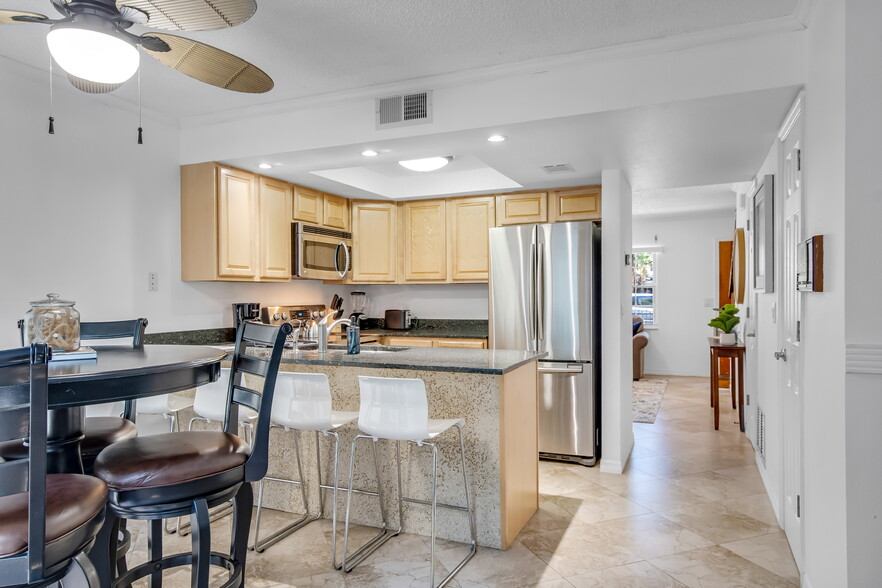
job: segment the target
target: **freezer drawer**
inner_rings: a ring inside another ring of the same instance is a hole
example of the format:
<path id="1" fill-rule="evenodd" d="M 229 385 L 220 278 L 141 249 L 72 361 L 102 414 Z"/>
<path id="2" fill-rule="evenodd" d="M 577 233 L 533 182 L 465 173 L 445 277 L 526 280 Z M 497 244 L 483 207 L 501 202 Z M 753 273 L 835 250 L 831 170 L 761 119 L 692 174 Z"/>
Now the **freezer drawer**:
<path id="1" fill-rule="evenodd" d="M 575 461 L 587 465 L 594 465 L 596 458 L 596 410 L 593 365 L 589 363 L 551 362 L 539 362 L 538 426 L 539 430 L 539 456 Z"/>

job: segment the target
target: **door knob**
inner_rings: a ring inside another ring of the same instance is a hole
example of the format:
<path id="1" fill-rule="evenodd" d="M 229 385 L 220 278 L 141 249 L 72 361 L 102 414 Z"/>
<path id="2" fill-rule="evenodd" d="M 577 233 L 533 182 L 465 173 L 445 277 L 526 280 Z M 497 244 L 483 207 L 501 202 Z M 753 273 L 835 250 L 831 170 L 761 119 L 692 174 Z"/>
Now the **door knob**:
<path id="1" fill-rule="evenodd" d="M 782 349 L 783 350 L 774 352 L 774 356 L 776 360 L 781 360 L 786 362 L 787 358 L 786 348 L 782 348 Z"/>

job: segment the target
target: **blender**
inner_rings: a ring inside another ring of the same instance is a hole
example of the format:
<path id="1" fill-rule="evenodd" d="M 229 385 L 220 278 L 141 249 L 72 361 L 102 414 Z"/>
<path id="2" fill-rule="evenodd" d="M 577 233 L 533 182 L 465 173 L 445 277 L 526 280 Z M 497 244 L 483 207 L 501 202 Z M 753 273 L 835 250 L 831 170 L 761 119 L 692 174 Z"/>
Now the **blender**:
<path id="1" fill-rule="evenodd" d="M 354 291 L 350 293 L 350 299 L 352 303 L 352 312 L 349 317 L 352 325 L 360 327 L 360 322 L 366 318 L 365 312 L 366 304 L 366 293 L 362 291 Z"/>

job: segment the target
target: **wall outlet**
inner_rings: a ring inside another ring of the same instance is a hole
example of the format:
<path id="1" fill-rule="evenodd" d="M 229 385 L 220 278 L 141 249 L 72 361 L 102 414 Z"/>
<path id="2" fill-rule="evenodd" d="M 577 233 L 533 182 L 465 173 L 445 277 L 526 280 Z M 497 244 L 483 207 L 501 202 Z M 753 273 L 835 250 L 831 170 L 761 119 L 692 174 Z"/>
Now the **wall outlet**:
<path id="1" fill-rule="evenodd" d="M 705 298 L 704 301 L 704 306 L 708 308 L 713 308 L 714 306 L 714 299 L 712 298 Z"/>
<path id="2" fill-rule="evenodd" d="M 155 292 L 153 291 L 158 291 L 158 273 L 154 272 L 150 272 L 148 275 L 148 291 Z"/>

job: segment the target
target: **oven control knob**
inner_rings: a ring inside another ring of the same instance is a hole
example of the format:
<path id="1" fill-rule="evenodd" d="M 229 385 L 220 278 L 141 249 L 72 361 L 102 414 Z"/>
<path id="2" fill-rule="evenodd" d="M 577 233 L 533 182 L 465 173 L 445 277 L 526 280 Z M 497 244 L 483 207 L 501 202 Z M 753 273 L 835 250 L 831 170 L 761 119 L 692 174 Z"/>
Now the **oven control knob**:
<path id="1" fill-rule="evenodd" d="M 286 321 L 288 320 L 288 316 L 287 313 L 282 313 L 281 318 Z"/>
<path id="2" fill-rule="evenodd" d="M 280 315 L 279 313 L 275 313 L 273 316 L 273 320 L 276 321 L 278 321 L 280 319 Z"/>

